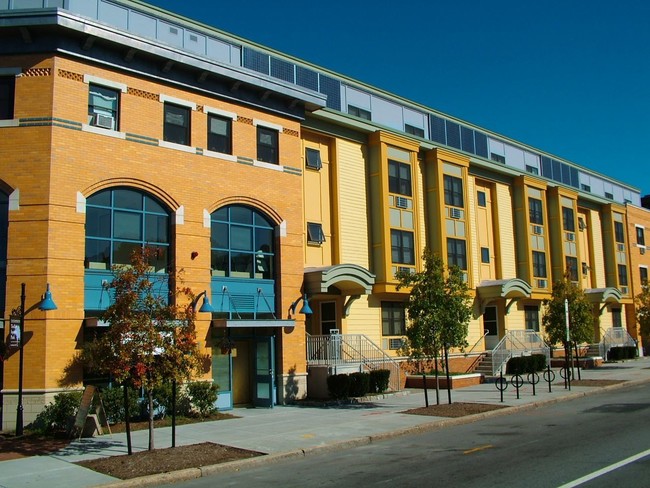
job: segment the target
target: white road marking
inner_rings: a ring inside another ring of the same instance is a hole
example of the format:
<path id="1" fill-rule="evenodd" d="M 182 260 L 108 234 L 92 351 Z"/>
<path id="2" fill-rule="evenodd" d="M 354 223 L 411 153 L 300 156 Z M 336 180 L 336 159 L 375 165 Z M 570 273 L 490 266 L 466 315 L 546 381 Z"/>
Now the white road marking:
<path id="1" fill-rule="evenodd" d="M 571 488 L 576 487 L 622 467 L 637 461 L 649 455 L 650 455 L 650 449 L 642 452 L 606 467 L 568 483 L 557 488 Z"/>

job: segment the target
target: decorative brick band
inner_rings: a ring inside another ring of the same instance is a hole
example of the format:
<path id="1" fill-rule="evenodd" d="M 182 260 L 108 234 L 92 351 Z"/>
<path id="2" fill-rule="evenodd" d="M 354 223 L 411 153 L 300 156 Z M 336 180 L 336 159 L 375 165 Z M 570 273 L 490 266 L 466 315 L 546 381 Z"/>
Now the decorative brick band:
<path id="1" fill-rule="evenodd" d="M 69 71 L 61 69 L 59 69 L 58 72 L 58 76 L 75 81 L 82 82 L 83 82 L 83 76 L 82 74 Z"/>
<path id="2" fill-rule="evenodd" d="M 159 100 L 159 95 L 146 91 L 128 87 L 127 92 L 129 95 L 133 95 L 136 96 L 150 100 L 157 101 Z"/>
<path id="3" fill-rule="evenodd" d="M 253 124 L 253 120 L 254 119 L 241 116 L 238 116 L 237 118 L 237 122 L 252 126 Z"/>
<path id="4" fill-rule="evenodd" d="M 295 130 L 286 128 L 283 128 L 283 134 L 295 137 L 299 137 L 299 132 Z"/>
<path id="5" fill-rule="evenodd" d="M 23 71 L 22 76 L 29 77 L 44 77 L 51 76 L 51 69 L 49 68 L 32 68 Z"/>

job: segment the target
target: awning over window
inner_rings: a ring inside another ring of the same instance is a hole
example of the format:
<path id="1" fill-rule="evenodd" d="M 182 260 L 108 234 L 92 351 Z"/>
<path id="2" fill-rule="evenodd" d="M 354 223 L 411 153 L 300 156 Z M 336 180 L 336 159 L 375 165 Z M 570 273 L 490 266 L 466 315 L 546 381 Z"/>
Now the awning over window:
<path id="1" fill-rule="evenodd" d="M 332 266 L 315 268 L 306 268 L 304 275 L 305 292 L 309 295 L 332 293 L 347 295 L 364 295 L 371 294 L 373 286 L 375 282 L 375 275 L 371 273 L 366 269 L 360 266 L 352 264 L 340 264 Z"/>
<path id="2" fill-rule="evenodd" d="M 608 287 L 606 288 L 594 288 L 585 290 L 585 295 L 591 303 L 600 304 L 620 303 L 622 299 L 622 295 L 619 289 L 614 287 Z"/>
<path id="3" fill-rule="evenodd" d="M 281 319 L 255 320 L 229 319 L 212 319 L 212 326 L 216 328 L 258 328 L 281 327 L 295 327 L 295 320 L 279 320 Z"/>

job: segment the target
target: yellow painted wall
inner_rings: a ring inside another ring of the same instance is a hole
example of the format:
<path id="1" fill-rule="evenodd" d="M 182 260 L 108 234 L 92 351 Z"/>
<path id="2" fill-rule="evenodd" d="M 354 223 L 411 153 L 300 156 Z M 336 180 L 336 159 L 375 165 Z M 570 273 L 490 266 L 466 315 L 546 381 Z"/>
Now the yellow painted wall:
<path id="1" fill-rule="evenodd" d="M 512 187 L 504 184 L 495 183 L 496 195 L 497 238 L 500 257 L 499 261 L 501 270 L 497 270 L 497 277 L 501 279 L 517 278 L 516 266 L 515 237 L 513 215 L 513 200 Z"/>

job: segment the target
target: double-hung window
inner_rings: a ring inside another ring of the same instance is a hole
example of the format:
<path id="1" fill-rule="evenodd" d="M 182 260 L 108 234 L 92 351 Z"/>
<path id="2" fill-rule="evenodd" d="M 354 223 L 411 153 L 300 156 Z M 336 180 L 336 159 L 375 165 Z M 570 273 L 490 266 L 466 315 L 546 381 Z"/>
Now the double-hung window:
<path id="1" fill-rule="evenodd" d="M 278 130 L 258 125 L 257 128 L 257 159 L 260 161 L 275 164 L 279 164 L 279 134 Z"/>
<path id="2" fill-rule="evenodd" d="M 636 229 L 636 234 L 637 244 L 641 246 L 645 246 L 645 240 L 644 227 L 641 227 L 637 226 Z"/>
<path id="3" fill-rule="evenodd" d="M 391 254 L 393 263 L 402 264 L 413 265 L 415 264 L 414 243 L 414 236 L 413 232 L 394 229 L 391 229 Z"/>
<path id="4" fill-rule="evenodd" d="M 212 114 L 208 114 L 208 150 L 225 154 L 232 154 L 232 119 L 227 117 Z"/>
<path id="5" fill-rule="evenodd" d="M 531 224 L 544 225 L 542 201 L 533 197 L 529 197 L 528 202 L 529 200 L 529 219 Z"/>
<path id="6" fill-rule="evenodd" d="M 627 270 L 627 266 L 622 264 L 618 264 L 617 266 L 618 272 L 618 277 L 619 285 L 622 286 L 627 286 L 628 284 Z"/>
<path id="7" fill-rule="evenodd" d="M 565 260 L 566 262 L 566 271 L 571 281 L 576 282 L 578 281 L 578 261 L 576 257 L 570 256 L 566 256 Z"/>
<path id="8" fill-rule="evenodd" d="M 164 141 L 182 145 L 190 145 L 190 125 L 191 108 L 164 102 Z"/>
<path id="9" fill-rule="evenodd" d="M 614 225 L 615 237 L 615 241 L 618 243 L 625 243 L 625 235 L 623 223 L 615 220 Z"/>
<path id="10" fill-rule="evenodd" d="M 462 180 L 461 178 L 449 175 L 444 175 L 444 193 L 445 205 L 464 208 L 463 187 Z"/>
<path id="11" fill-rule="evenodd" d="M 538 332 L 540 331 L 539 312 L 539 306 L 524 306 L 525 316 L 525 326 L 526 330 Z"/>
<path id="12" fill-rule="evenodd" d="M 389 192 L 406 196 L 412 196 L 411 168 L 410 164 L 400 162 L 392 160 L 388 160 L 389 180 Z"/>
<path id="13" fill-rule="evenodd" d="M 575 232 L 575 223 L 574 212 L 572 208 L 562 206 L 563 229 L 568 232 Z"/>
<path id="14" fill-rule="evenodd" d="M 404 335 L 406 330 L 405 311 L 404 302 L 381 301 L 382 323 L 382 336 L 393 336 Z"/>
<path id="15" fill-rule="evenodd" d="M 9 120 L 14 118 L 15 81 L 15 76 L 0 76 L 0 120 Z"/>
<path id="16" fill-rule="evenodd" d="M 467 268 L 467 264 L 466 241 L 462 239 L 448 238 L 447 241 L 447 248 L 448 266 L 459 266 L 457 267 L 466 272 Z"/>
<path id="17" fill-rule="evenodd" d="M 641 267 L 639 268 L 640 276 L 640 281 L 642 285 L 647 285 L 648 283 L 648 268 L 646 267 Z"/>
<path id="18" fill-rule="evenodd" d="M 88 124 L 92 126 L 112 130 L 119 130 L 119 114 L 120 94 L 119 90 L 91 83 L 89 86 L 88 109 Z"/>
<path id="19" fill-rule="evenodd" d="M 536 278 L 547 278 L 546 261 L 546 256 L 544 252 L 536 251 L 532 251 L 533 265 L 533 276 Z"/>

